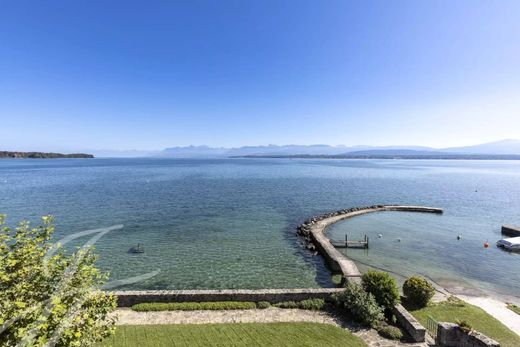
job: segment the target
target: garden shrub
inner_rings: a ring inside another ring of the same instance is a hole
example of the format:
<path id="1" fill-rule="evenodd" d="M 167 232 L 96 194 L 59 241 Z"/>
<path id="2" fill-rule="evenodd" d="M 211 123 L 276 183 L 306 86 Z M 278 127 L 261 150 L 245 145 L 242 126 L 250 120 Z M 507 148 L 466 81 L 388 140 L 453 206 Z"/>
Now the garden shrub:
<path id="1" fill-rule="evenodd" d="M 298 308 L 297 305 L 298 304 L 294 301 L 283 301 L 285 302 L 280 302 L 273 305 L 278 308 L 289 309 L 294 309 Z"/>
<path id="2" fill-rule="evenodd" d="M 377 332 L 383 337 L 394 340 L 400 340 L 403 338 L 403 334 L 402 330 L 395 326 L 390 325 L 386 324 L 382 324 L 376 328 Z"/>
<path id="3" fill-rule="evenodd" d="M 257 303 L 257 308 L 260 309 L 266 309 L 270 307 L 272 305 L 269 302 L 265 301 L 261 301 Z"/>
<path id="4" fill-rule="evenodd" d="M 395 306 L 399 301 L 400 296 L 397 284 L 394 278 L 385 272 L 373 271 L 369 271 L 362 276 L 362 285 L 364 289 L 375 297 L 377 303 L 385 309 L 389 309 Z"/>
<path id="5" fill-rule="evenodd" d="M 299 302 L 300 309 L 309 310 L 320 310 L 324 308 L 326 304 L 324 300 L 322 299 L 307 299 Z"/>
<path id="6" fill-rule="evenodd" d="M 133 305 L 132 309 L 139 312 L 150 311 L 169 311 L 180 310 L 184 311 L 199 310 L 227 310 L 250 309 L 256 309 L 257 307 L 256 303 L 252 302 L 221 301 L 223 302 L 182 302 L 160 303 L 144 303 Z"/>
<path id="7" fill-rule="evenodd" d="M 279 308 L 292 309 L 316 310 L 322 310 L 325 305 L 325 301 L 322 299 L 305 299 L 307 300 L 297 301 L 287 301 L 278 303 L 273 306 L 275 306 Z"/>
<path id="8" fill-rule="evenodd" d="M 376 326 L 379 322 L 383 320 L 383 310 L 377 303 L 373 295 L 365 291 L 362 286 L 356 283 L 349 283 L 346 284 L 344 291 L 334 296 L 334 298 L 338 306 L 345 308 L 350 311 L 354 319 L 367 326 Z"/>
<path id="9" fill-rule="evenodd" d="M 418 308 L 426 307 L 431 299 L 435 295 L 435 290 L 431 283 L 425 279 L 421 277 L 417 276 L 412 276 L 405 281 L 403 285 L 403 292 L 406 297 L 408 303 Z"/>

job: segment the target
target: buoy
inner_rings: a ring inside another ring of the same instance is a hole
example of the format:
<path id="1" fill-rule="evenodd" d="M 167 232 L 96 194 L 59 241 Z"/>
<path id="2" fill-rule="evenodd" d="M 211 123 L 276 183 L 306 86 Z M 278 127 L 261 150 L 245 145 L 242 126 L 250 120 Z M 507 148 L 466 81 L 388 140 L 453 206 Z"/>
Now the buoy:
<path id="1" fill-rule="evenodd" d="M 489 247 L 489 243 L 487 242 L 484 243 L 484 248 L 488 248 Z"/>
<path id="2" fill-rule="evenodd" d="M 383 235 L 382 234 L 378 234 L 378 238 L 382 238 Z"/>
<path id="3" fill-rule="evenodd" d="M 460 240 L 461 238 L 461 236 L 459 234 L 457 237 L 457 240 Z"/>
<path id="4" fill-rule="evenodd" d="M 398 238 L 397 241 L 400 242 L 401 242 L 401 238 Z"/>

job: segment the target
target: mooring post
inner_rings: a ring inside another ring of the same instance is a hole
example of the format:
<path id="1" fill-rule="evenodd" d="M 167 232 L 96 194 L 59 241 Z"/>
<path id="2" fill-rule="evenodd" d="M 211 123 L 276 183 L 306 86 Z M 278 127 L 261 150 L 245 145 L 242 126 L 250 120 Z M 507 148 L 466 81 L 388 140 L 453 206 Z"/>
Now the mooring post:
<path id="1" fill-rule="evenodd" d="M 345 234 L 345 246 L 348 247 L 348 234 Z"/>
<path id="2" fill-rule="evenodd" d="M 366 237 L 366 247 L 368 250 L 369 246 L 369 237 Z"/>

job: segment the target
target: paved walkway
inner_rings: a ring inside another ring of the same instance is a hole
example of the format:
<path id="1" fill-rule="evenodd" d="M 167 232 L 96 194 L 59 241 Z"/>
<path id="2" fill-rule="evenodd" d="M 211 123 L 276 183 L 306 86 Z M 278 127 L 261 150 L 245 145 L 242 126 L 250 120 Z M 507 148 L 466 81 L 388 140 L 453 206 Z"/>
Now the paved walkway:
<path id="1" fill-rule="evenodd" d="M 508 309 L 506 304 L 499 300 L 489 297 L 474 297 L 472 296 L 456 295 L 461 299 L 471 304 L 479 307 L 498 320 L 514 332 L 520 336 L 520 315 Z"/>
<path id="2" fill-rule="evenodd" d="M 314 311 L 294 309 L 281 309 L 277 308 L 245 310 L 187 311 L 136 312 L 128 308 L 119 308 L 115 313 L 118 317 L 118 325 L 174 324 L 200 324 L 223 323 L 261 323 L 284 322 L 310 322 L 327 324 L 331 324 L 348 330 L 365 341 L 369 347 L 424 347 L 429 346 L 425 343 L 404 343 L 397 341 L 388 340 L 381 337 L 375 330 L 363 328 L 350 322 L 345 322 L 335 314 L 321 311 Z"/>

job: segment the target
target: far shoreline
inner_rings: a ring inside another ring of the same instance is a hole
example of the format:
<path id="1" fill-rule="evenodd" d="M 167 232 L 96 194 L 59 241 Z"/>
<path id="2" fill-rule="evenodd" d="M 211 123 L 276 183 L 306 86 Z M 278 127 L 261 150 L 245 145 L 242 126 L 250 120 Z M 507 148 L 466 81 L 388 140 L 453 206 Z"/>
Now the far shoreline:
<path id="1" fill-rule="evenodd" d="M 93 154 L 79 153 L 75 153 L 67 154 L 51 152 L 32 152 L 10 151 L 0 151 L 0 159 L 90 159 L 95 158 Z"/>

